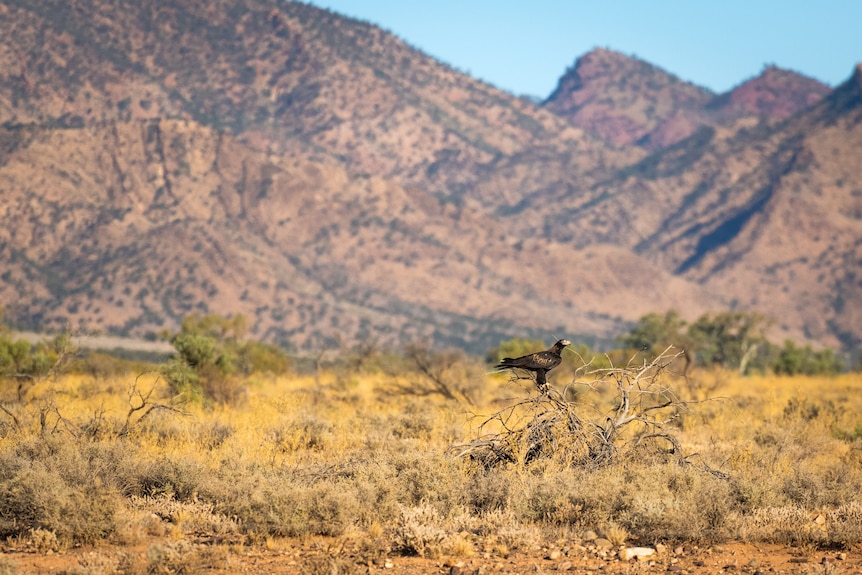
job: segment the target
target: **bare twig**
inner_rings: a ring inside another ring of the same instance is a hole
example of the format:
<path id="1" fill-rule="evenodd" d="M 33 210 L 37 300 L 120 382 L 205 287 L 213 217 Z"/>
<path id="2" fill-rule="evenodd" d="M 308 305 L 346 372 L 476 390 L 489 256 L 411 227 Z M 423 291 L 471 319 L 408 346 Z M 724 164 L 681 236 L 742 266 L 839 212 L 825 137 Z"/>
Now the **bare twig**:
<path id="1" fill-rule="evenodd" d="M 463 369 L 465 360 L 462 354 L 454 352 L 433 352 L 424 347 L 417 345 L 409 345 L 405 350 L 406 357 L 411 360 L 419 374 L 423 376 L 423 380 L 427 385 L 396 386 L 401 392 L 419 395 L 441 395 L 448 399 L 464 403 L 471 407 L 475 404 L 464 382 L 464 377 L 470 378 L 469 373 L 459 378 L 458 369 Z"/>
<path id="2" fill-rule="evenodd" d="M 15 415 L 0 402 L 0 410 L 10 417 L 16 429 L 20 429 L 20 425 L 19 421 Z"/>
<path id="3" fill-rule="evenodd" d="M 188 415 L 188 413 L 172 405 L 154 402 L 151 398 L 158 385 L 162 378 L 159 373 L 155 381 L 148 391 L 142 392 L 138 386 L 139 380 L 145 375 L 158 372 L 145 371 L 137 375 L 129 391 L 129 397 L 128 402 L 130 407 L 127 413 L 125 422 L 119 433 L 120 438 L 126 436 L 134 425 L 138 425 L 151 414 L 154 410 L 164 410 L 183 415 Z M 134 421 L 133 416 L 140 411 L 141 415 Z"/>

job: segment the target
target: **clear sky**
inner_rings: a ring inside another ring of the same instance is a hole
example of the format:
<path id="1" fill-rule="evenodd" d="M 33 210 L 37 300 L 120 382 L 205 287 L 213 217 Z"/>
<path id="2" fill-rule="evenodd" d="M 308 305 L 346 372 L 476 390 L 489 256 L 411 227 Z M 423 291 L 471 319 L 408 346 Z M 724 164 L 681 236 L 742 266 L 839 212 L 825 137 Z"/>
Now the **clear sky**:
<path id="1" fill-rule="evenodd" d="M 862 0 L 424 0 L 312 0 L 312 4 L 377 24 L 432 56 L 471 75 L 517 95 L 548 96 L 565 70 L 581 55 L 598 46 L 639 57 L 686 80 L 721 93 L 760 73 L 768 63 L 794 70 L 834 86 L 850 77 L 854 65 L 862 60 Z"/>

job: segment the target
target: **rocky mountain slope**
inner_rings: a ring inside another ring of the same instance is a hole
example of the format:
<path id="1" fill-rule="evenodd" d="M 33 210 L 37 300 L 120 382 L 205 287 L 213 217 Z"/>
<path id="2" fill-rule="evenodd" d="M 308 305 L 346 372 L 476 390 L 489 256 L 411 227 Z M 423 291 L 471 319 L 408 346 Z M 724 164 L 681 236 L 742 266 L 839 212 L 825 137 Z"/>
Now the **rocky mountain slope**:
<path id="1" fill-rule="evenodd" d="M 836 339 L 858 346 L 859 296 L 862 286 L 858 272 L 862 259 L 862 175 L 855 158 L 862 142 L 862 67 L 858 66 L 850 79 L 813 107 L 777 124 L 750 123 L 735 130 L 704 127 L 687 139 L 624 170 L 547 217 L 543 227 L 554 230 L 553 237 L 582 246 L 600 242 L 629 247 L 665 269 L 732 298 L 734 307 L 762 310 L 787 328 L 799 330 L 816 341 Z M 546 196 L 535 203 L 555 201 Z"/>
<path id="2" fill-rule="evenodd" d="M 579 268 L 607 248 L 575 254 L 553 241 L 510 238 L 504 225 L 476 212 L 408 193 L 402 186 L 378 177 L 354 178 L 341 166 L 301 156 L 273 156 L 251 149 L 232 137 L 187 120 L 152 120 L 70 130 L 21 127 L 4 132 L 11 153 L 3 158 L 0 181 L 5 196 L 0 251 L 5 270 L 0 293 L 17 317 L 57 327 L 69 320 L 85 329 L 136 334 L 169 326 L 187 312 L 244 313 L 252 319 L 258 336 L 299 345 L 321 345 L 326 339 L 380 336 L 404 340 L 430 338 L 465 345 L 523 333 L 572 332 L 605 336 L 626 317 L 646 313 L 656 302 L 637 302 L 615 309 L 616 316 L 574 304 L 572 296 L 601 289 L 604 296 L 623 299 L 630 287 L 609 268 L 584 282 Z M 660 272 L 650 281 L 671 286 L 661 304 L 673 305 L 672 295 L 695 306 L 698 288 Z M 648 272 L 648 263 L 625 249 L 611 257 Z"/>
<path id="3" fill-rule="evenodd" d="M 568 335 L 588 341 L 614 336 L 644 313 L 676 307 L 688 316 L 733 306 L 781 314 L 780 333 L 831 345 L 859 342 L 853 274 L 846 266 L 858 231 L 852 215 L 861 185 L 850 151 L 859 138 L 853 79 L 812 108 L 800 111 L 760 96 L 721 100 L 645 63 L 625 62 L 629 85 L 620 92 L 614 80 L 613 52 L 585 55 L 580 84 L 593 94 L 570 109 L 593 110 L 577 127 L 551 105 L 537 106 L 461 74 L 371 25 L 299 3 L 255 0 L 109 2 L 101 0 L 0 0 L 0 302 L 19 324 L 52 329 L 68 323 L 79 329 L 138 336 L 174 326 L 189 311 L 247 314 L 258 337 L 302 348 L 374 338 L 389 342 L 423 339 L 484 351 L 502 337 Z M 689 110 L 713 118 L 674 147 L 659 144 L 681 137 L 667 126 Z M 780 253 L 809 254 L 805 263 L 770 258 L 776 237 L 804 227 L 823 230 L 818 239 L 790 234 Z M 814 103 L 819 92 L 809 86 L 809 95 L 792 101 Z M 791 218 L 797 206 L 805 205 L 804 223 Z M 764 123 L 755 114 L 777 115 Z"/>

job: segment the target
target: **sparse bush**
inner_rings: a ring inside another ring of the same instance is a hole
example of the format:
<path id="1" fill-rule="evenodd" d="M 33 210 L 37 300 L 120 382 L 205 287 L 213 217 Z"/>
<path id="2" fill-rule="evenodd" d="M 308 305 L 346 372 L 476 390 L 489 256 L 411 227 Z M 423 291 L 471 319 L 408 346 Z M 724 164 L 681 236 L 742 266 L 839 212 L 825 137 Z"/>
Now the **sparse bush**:
<path id="1" fill-rule="evenodd" d="M 24 339 L 13 340 L 8 336 L 0 335 L 0 386 L 0 390 L 12 383 L 18 401 L 22 401 L 25 395 L 35 382 L 48 376 L 60 374 L 74 355 L 75 350 L 71 340 L 71 335 L 65 332 L 49 340 L 44 341 L 34 345 Z M 4 397 L 0 396 L 0 402 Z"/>
<path id="2" fill-rule="evenodd" d="M 505 509 L 509 506 L 510 486 L 511 479 L 505 469 L 481 469 L 471 475 L 465 491 L 466 503 L 469 509 L 475 513 L 483 513 Z"/>
<path id="3" fill-rule="evenodd" d="M 254 373 L 266 373 L 274 375 L 282 375 L 288 373 L 291 367 L 291 360 L 281 348 L 263 342 L 249 341 L 242 344 L 237 351 L 237 361 L 240 372 L 246 375 L 250 375 Z"/>
<path id="4" fill-rule="evenodd" d="M 162 373 L 176 393 L 186 394 L 191 398 L 225 404 L 236 404 L 245 397 L 246 390 L 240 376 L 247 376 L 259 371 L 278 375 L 286 372 L 291 365 L 285 353 L 276 347 L 260 342 L 245 342 L 241 340 L 245 332 L 245 320 L 243 316 L 223 317 L 215 315 L 192 314 L 183 320 L 180 332 L 171 338 L 177 354 L 162 368 Z"/>
<path id="5" fill-rule="evenodd" d="M 423 396 L 437 394 L 447 399 L 461 402 L 471 405 L 478 400 L 477 396 L 483 384 L 483 369 L 475 359 L 468 356 L 462 351 L 453 349 L 441 351 L 435 351 L 421 345 L 416 344 L 407 346 L 405 353 L 415 370 L 415 376 L 407 383 L 398 383 L 396 389 L 401 393 Z"/>
<path id="6" fill-rule="evenodd" d="M 63 572 L 61 575 L 113 575 L 118 573 L 118 567 L 120 562 L 117 558 L 111 557 L 94 552 L 89 552 L 81 555 L 78 559 L 78 566 L 73 567 Z"/>
<path id="7" fill-rule="evenodd" d="M 133 495 L 154 497 L 164 495 L 173 497 L 180 501 L 185 501 L 193 498 L 198 491 L 203 481 L 205 470 L 199 463 L 182 458 L 172 458 L 164 456 L 153 461 L 139 463 L 136 467 L 134 476 L 127 479 L 126 492 Z"/>
<path id="8" fill-rule="evenodd" d="M 5 451 L 0 454 L 3 464 L 0 473 L 0 537 L 21 536 L 33 530 L 52 533 L 62 545 L 77 544 L 89 544 L 109 538 L 117 528 L 116 515 L 121 503 L 118 493 L 95 473 L 91 463 L 74 446 L 59 439 L 40 439 L 31 440 L 29 450 Z"/>
<path id="9" fill-rule="evenodd" d="M 229 567 L 229 555 L 226 549 L 216 546 L 208 546 L 196 545 L 187 541 L 178 541 L 150 546 L 147 551 L 147 573 L 170 574 L 197 573 L 204 570 L 225 569 Z"/>
<path id="10" fill-rule="evenodd" d="M 393 537 L 394 548 L 404 554 L 435 558 L 442 555 L 447 535 L 446 529 L 441 528 L 442 519 L 435 508 L 426 504 L 410 507 L 402 506 Z"/>
<path id="11" fill-rule="evenodd" d="M 209 487 L 201 496 L 213 499 L 216 511 L 236 519 L 252 538 L 261 539 L 268 536 L 293 537 L 308 535 L 339 536 L 357 522 L 360 512 L 360 504 L 350 483 L 345 481 L 320 480 L 304 484 L 281 475 L 267 476 L 258 475 L 253 478 L 253 482 L 236 485 L 221 484 Z"/>

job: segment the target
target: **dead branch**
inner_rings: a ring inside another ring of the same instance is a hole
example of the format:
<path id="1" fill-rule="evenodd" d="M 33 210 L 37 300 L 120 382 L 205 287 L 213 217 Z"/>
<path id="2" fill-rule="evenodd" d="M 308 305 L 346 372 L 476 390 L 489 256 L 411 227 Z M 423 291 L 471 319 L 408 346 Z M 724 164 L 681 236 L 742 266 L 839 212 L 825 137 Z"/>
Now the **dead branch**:
<path id="1" fill-rule="evenodd" d="M 159 403 L 151 400 L 153 394 L 162 379 L 160 373 L 157 377 L 151 388 L 147 391 L 143 392 L 139 389 L 138 384 L 141 377 L 150 373 L 159 373 L 157 372 L 146 371 L 137 375 L 129 390 L 128 401 L 130 407 L 126 417 L 125 422 L 118 435 L 123 438 L 131 431 L 132 427 L 138 425 L 150 415 L 154 410 L 163 410 L 183 415 L 188 415 L 188 413 L 170 404 Z M 133 421 L 133 416 L 141 411 L 140 417 Z"/>
<path id="2" fill-rule="evenodd" d="M 72 424 L 60 413 L 59 409 L 51 400 L 40 406 L 40 414 L 39 418 L 40 424 L 40 433 L 42 436 L 55 434 L 63 429 L 77 438 L 79 430 Z M 50 423 L 50 416 L 54 416 L 53 426 Z"/>
<path id="3" fill-rule="evenodd" d="M 488 467 L 504 463 L 517 462 L 525 464 L 537 459 L 551 459 L 567 465 L 592 466 L 606 465 L 625 457 L 641 453 L 648 446 L 661 456 L 674 455 L 680 463 L 689 464 L 688 460 L 672 426 L 693 401 L 683 401 L 665 381 L 670 365 L 683 354 L 670 347 L 651 360 L 640 359 L 637 353 L 626 366 L 597 370 L 585 364 L 562 392 L 549 386 L 538 395 L 516 400 L 486 418 L 479 426 L 479 432 L 494 426 L 497 432 L 486 433 L 476 440 L 452 446 L 449 452 L 457 457 L 468 457 Z M 567 399 L 575 385 L 594 392 L 608 387 L 614 394 L 614 400 L 610 408 L 601 409 L 598 404 Z M 589 377 L 586 381 L 577 379 L 579 375 Z M 524 378 L 513 376 L 513 381 Z"/>
<path id="4" fill-rule="evenodd" d="M 16 429 L 20 429 L 20 425 L 19 421 L 15 415 L 7 408 L 0 402 L 0 410 L 10 417 Z"/>
<path id="5" fill-rule="evenodd" d="M 463 368 L 464 357 L 454 352 L 432 352 L 426 348 L 419 345 L 408 345 L 405 350 L 405 356 L 411 361 L 418 372 L 422 376 L 422 383 L 409 385 L 397 385 L 397 389 L 403 393 L 409 393 L 417 395 L 440 395 L 447 399 L 465 403 L 469 406 L 473 406 L 474 402 L 469 391 L 463 383 L 463 377 L 459 378 L 456 372 L 458 368 Z"/>

